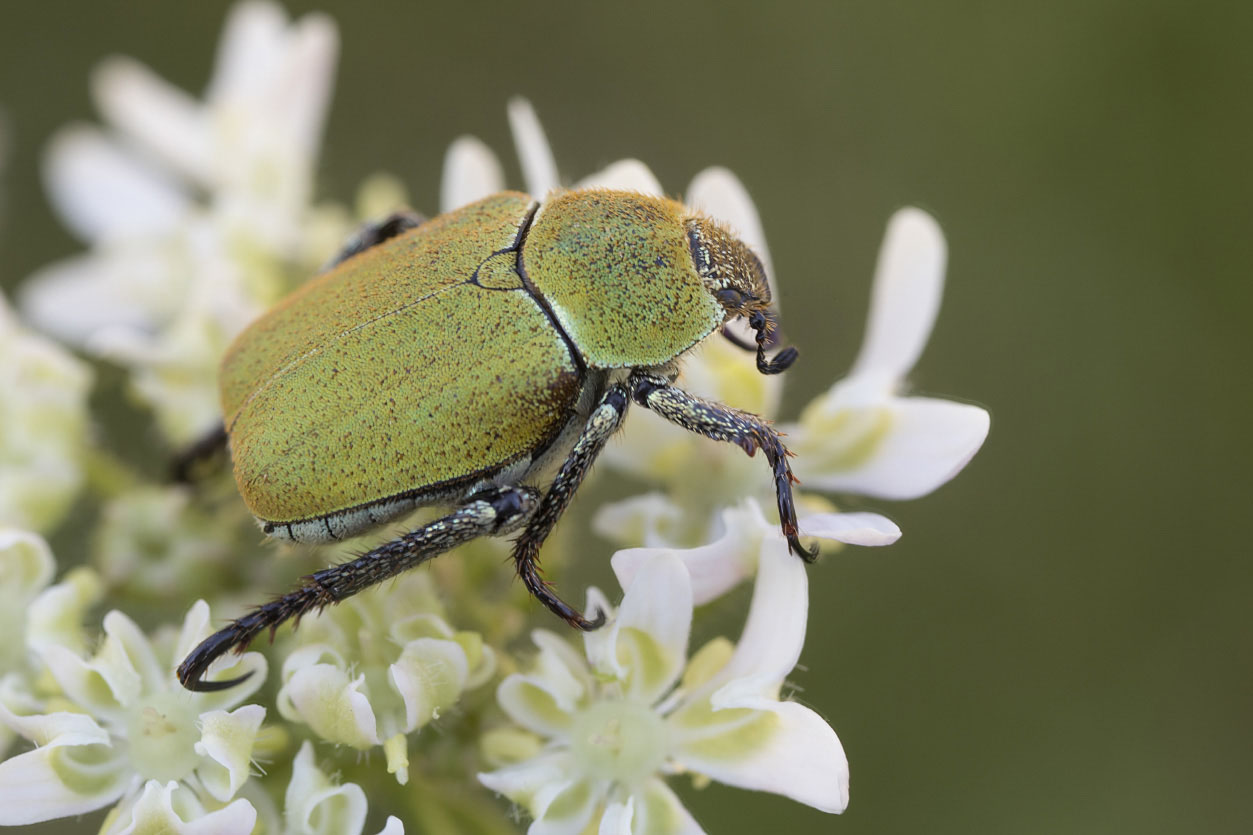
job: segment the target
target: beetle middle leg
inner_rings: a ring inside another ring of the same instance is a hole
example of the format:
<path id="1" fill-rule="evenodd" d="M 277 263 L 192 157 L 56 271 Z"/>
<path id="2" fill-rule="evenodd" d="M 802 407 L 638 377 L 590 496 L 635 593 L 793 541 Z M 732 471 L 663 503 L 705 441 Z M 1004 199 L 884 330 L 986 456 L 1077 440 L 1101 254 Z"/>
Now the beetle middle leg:
<path id="1" fill-rule="evenodd" d="M 816 557 L 818 551 L 805 549 L 800 543 L 792 487 L 795 478 L 787 460 L 789 454 L 777 432 L 764 420 L 756 415 L 696 397 L 672 385 L 667 378 L 645 372 L 635 372 L 630 379 L 632 397 L 638 403 L 679 426 L 712 439 L 735 443 L 751 456 L 759 449 L 763 451 L 773 471 L 780 526 L 789 544 L 789 550 L 810 562 Z"/>
<path id="2" fill-rule="evenodd" d="M 629 387 L 619 382 L 610 386 L 601 397 L 588 419 L 580 436 L 543 498 L 539 507 L 516 542 L 513 554 L 518 574 L 529 591 L 554 613 L 575 627 L 587 631 L 595 630 L 605 623 L 605 614 L 599 611 L 590 619 L 559 598 L 542 577 L 537 560 L 540 548 L 571 500 L 575 491 L 607 441 L 619 427 L 629 403 Z"/>
<path id="3" fill-rule="evenodd" d="M 221 681 L 205 681 L 202 677 L 212 662 L 232 649 L 242 650 L 257 634 L 267 629 L 272 631 L 284 622 L 335 603 L 408 570 L 457 546 L 482 536 L 502 535 L 514 530 L 536 511 L 540 493 L 531 487 L 487 488 L 474 494 L 453 512 L 392 541 L 383 544 L 352 560 L 317 572 L 307 577 L 305 585 L 258 608 L 206 639 L 193 650 L 178 668 L 177 675 L 183 686 L 190 690 L 211 691 L 227 689 L 241 682 L 243 678 Z"/>

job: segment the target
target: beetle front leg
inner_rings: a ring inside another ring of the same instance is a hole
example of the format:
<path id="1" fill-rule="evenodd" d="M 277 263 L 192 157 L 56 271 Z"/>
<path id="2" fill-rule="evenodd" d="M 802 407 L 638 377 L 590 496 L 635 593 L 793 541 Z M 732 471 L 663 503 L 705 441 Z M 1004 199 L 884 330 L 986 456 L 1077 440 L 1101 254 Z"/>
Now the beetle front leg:
<path id="1" fill-rule="evenodd" d="M 538 509 L 515 544 L 513 556 L 518 574 L 529 591 L 554 613 L 576 628 L 589 631 L 599 628 L 605 621 L 605 613 L 597 612 L 591 620 L 560 599 L 542 577 L 537 560 L 540 547 L 568 505 L 595 458 L 599 455 L 607 441 L 618 428 L 629 404 L 629 389 L 624 383 L 611 385 L 602 396 L 586 423 L 582 433 L 543 498 Z"/>
<path id="2" fill-rule="evenodd" d="M 799 541 L 796 513 L 791 484 L 796 481 L 787 459 L 789 455 L 777 432 L 764 420 L 756 415 L 696 397 L 672 385 L 666 378 L 652 374 L 636 372 L 630 379 L 633 400 L 679 426 L 712 439 L 735 443 L 751 456 L 759 449 L 763 451 L 773 471 L 780 526 L 792 552 L 809 562 L 816 557 L 818 551 L 804 548 Z"/>
<path id="3" fill-rule="evenodd" d="M 322 609 L 408 570 L 457 546 L 480 537 L 506 534 L 522 524 L 536 509 L 539 503 L 539 491 L 528 487 L 488 488 L 476 494 L 453 512 L 392 541 L 379 546 L 352 560 L 309 575 L 305 585 L 258 608 L 201 642 L 178 667 L 177 676 L 186 689 L 198 691 L 214 691 L 230 688 L 242 682 L 247 676 L 225 681 L 205 681 L 202 677 L 212 662 L 230 650 L 242 651 L 257 634 L 268 628 L 271 632 L 288 619 Z"/>

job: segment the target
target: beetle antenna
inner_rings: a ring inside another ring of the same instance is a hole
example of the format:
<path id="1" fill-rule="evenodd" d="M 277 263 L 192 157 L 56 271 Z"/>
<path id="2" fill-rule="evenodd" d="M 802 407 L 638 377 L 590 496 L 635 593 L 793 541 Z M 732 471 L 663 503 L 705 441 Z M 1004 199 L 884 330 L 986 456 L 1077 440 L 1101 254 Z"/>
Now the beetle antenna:
<path id="1" fill-rule="evenodd" d="M 783 372 L 793 364 L 799 355 L 795 347 L 784 348 L 769 360 L 766 356 L 766 350 L 773 345 L 772 334 L 777 325 L 774 319 L 760 310 L 755 310 L 748 316 L 748 324 L 756 332 L 757 354 L 756 361 L 758 371 L 763 374 L 771 375 Z"/>

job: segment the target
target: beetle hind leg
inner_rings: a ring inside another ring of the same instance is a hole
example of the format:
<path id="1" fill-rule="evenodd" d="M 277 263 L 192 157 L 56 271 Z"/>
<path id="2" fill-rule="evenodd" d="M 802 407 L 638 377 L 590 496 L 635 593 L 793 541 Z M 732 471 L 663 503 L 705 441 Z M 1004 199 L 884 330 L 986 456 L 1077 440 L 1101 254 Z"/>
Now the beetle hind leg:
<path id="1" fill-rule="evenodd" d="M 227 689 L 243 681 L 246 677 L 223 681 L 204 681 L 203 676 L 213 661 L 233 649 L 240 652 L 262 631 L 275 629 L 284 622 L 324 608 L 408 570 L 457 546 L 479 537 L 506 534 L 522 524 L 536 511 L 540 494 L 533 488 L 519 487 L 491 488 L 474 494 L 453 512 L 396 539 L 381 545 L 350 561 L 336 565 L 310 575 L 303 586 L 252 611 L 203 641 L 190 653 L 177 670 L 178 679 L 188 690 L 211 691 Z"/>

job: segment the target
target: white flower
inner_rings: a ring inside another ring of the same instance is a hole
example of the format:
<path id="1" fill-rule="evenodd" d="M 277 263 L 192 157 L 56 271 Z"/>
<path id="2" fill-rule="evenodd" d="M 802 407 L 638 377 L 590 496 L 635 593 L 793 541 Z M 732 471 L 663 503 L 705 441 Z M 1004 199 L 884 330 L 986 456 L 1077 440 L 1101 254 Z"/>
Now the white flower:
<path id="1" fill-rule="evenodd" d="M 173 806 L 186 815 L 191 797 L 204 809 L 221 807 L 231 800 L 250 773 L 250 754 L 266 710 L 254 704 L 230 709 L 251 695 L 264 679 L 265 660 L 256 652 L 219 662 L 236 674 L 253 673 L 247 684 L 222 692 L 192 694 L 182 689 L 173 675 L 174 666 L 209 632 L 209 607 L 200 601 L 191 608 L 175 641 L 163 639 L 160 654 L 131 620 L 116 610 L 104 616 L 104 639 L 93 656 L 87 657 L 69 648 L 75 642 L 45 643 L 39 652 L 61 693 L 41 710 L 12 710 L 9 700 L 0 699 L 0 721 L 37 747 L 0 762 L 0 825 L 18 825 L 84 813 L 121 801 L 109 831 L 124 831 L 140 816 L 157 815 L 172 792 L 178 792 Z M 56 596 L 57 586 L 43 593 Z"/>
<path id="2" fill-rule="evenodd" d="M 81 487 L 89 427 L 86 401 L 93 378 L 90 369 L 54 343 L 23 328 L 0 295 L 0 421 L 0 524 L 47 532 L 58 523 Z"/>
<path id="3" fill-rule="evenodd" d="M 694 604 L 699 605 L 712 601 L 733 588 L 756 571 L 759 557 L 779 534 L 777 523 L 767 519 L 757 501 L 751 497 L 722 510 L 709 542 L 693 548 L 669 547 L 666 533 L 649 526 L 684 512 L 663 496 L 653 493 L 603 507 L 596 518 L 599 529 L 619 531 L 625 539 L 628 532 L 645 546 L 618 550 L 610 560 L 621 586 L 627 587 L 641 567 L 658 554 L 669 554 L 681 560 L 690 573 Z M 884 516 L 872 513 L 802 512 L 798 520 L 802 536 L 861 546 L 884 546 L 894 543 L 901 535 L 900 529 Z"/>
<path id="4" fill-rule="evenodd" d="M 602 630 L 585 635 L 586 661 L 557 635 L 541 630 L 533 634 L 540 651 L 532 672 L 508 676 L 498 688 L 498 701 L 512 720 L 547 741 L 531 758 L 479 776 L 484 784 L 523 806 L 532 816 L 531 835 L 582 832 L 599 816 L 601 832 L 661 833 L 702 831 L 661 778 L 667 774 L 694 773 L 738 787 L 775 792 L 828 812 L 842 812 L 848 801 L 848 768 L 837 735 L 819 715 L 798 703 L 779 699 L 783 681 L 799 659 L 807 617 L 807 583 L 804 565 L 788 552 L 784 539 L 775 533 L 763 548 L 751 609 L 738 646 L 717 638 L 685 663 L 693 606 L 692 588 L 684 564 L 671 555 L 657 554 L 637 569 L 619 611 Z M 594 591 L 588 606 L 609 606 Z"/>
<path id="5" fill-rule="evenodd" d="M 306 740 L 293 762 L 292 775 L 285 797 L 285 832 L 291 835 L 360 835 L 367 815 L 367 801 L 365 793 L 359 785 L 353 783 L 337 784 L 318 768 L 314 759 L 312 744 Z M 390 815 L 385 827 L 378 835 L 404 835 L 403 822 Z"/>
<path id="6" fill-rule="evenodd" d="M 192 791 L 174 781 L 163 783 L 156 780 L 150 780 L 145 783 L 141 794 L 125 802 L 110 813 L 100 831 L 108 835 L 142 835 L 146 833 L 168 833 L 172 835 L 247 835 L 253 831 L 257 820 L 257 811 L 246 799 L 237 799 L 224 807 L 210 811 Z"/>
<path id="7" fill-rule="evenodd" d="M 894 499 L 911 499 L 927 494 L 955 476 L 981 447 L 989 428 L 989 413 L 979 407 L 942 399 L 900 396 L 899 391 L 924 347 L 939 311 L 947 250 L 939 227 L 927 213 L 911 208 L 898 211 L 890 220 L 876 271 L 869 317 L 861 351 L 848 376 L 803 409 L 799 423 L 783 427 L 795 456 L 794 468 L 806 486 Z"/>
<path id="8" fill-rule="evenodd" d="M 244 2 L 234 8 L 227 22 L 214 73 L 203 102 L 197 101 L 129 58 L 114 57 L 101 64 L 93 79 L 93 95 L 113 134 L 88 126 L 67 127 L 51 141 L 44 174 L 54 204 L 68 225 L 92 246 L 90 253 L 53 264 L 31 277 L 22 294 L 22 311 L 36 325 L 71 343 L 135 369 L 134 390 L 155 409 L 165 432 L 178 442 L 189 442 L 219 418 L 213 372 L 228 340 L 286 289 L 285 271 L 307 272 L 323 254 L 310 233 L 310 190 L 335 60 L 337 35 L 333 23 L 322 15 L 309 15 L 289 26 L 280 7 L 270 2 Z"/>
<path id="9" fill-rule="evenodd" d="M 495 655 L 476 632 L 454 631 L 435 611 L 439 607 L 428 573 L 412 572 L 383 588 L 374 588 L 307 619 L 296 636 L 301 646 L 287 655 L 282 672 L 283 684 L 277 700 L 282 717 L 307 724 L 321 739 L 362 749 L 383 745 L 389 770 L 402 784 L 408 782 L 407 734 L 423 727 L 458 701 L 464 691 L 485 683 L 495 672 Z"/>

